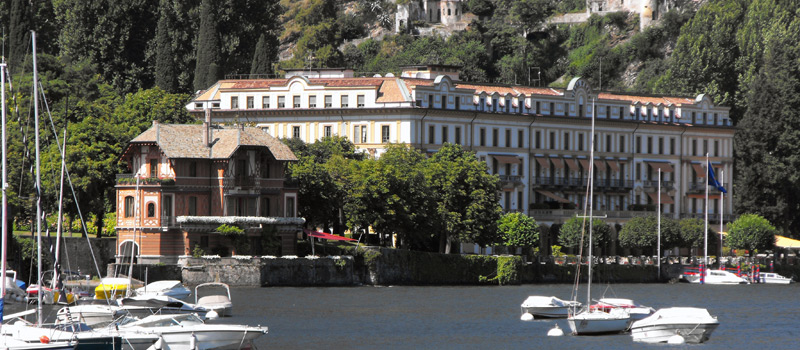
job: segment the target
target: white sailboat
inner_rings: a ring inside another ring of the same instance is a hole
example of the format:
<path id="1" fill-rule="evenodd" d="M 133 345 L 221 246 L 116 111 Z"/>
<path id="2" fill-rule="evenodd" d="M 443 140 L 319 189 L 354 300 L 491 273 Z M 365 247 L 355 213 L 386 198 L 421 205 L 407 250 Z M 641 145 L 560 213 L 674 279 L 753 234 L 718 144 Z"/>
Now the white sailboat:
<path id="1" fill-rule="evenodd" d="M 585 308 L 579 311 L 575 310 L 571 312 L 567 319 L 573 335 L 589 335 L 598 334 L 617 333 L 627 330 L 630 319 L 630 314 L 621 308 L 615 308 L 611 309 L 607 312 L 589 307 L 592 301 L 591 296 L 592 270 L 593 260 L 592 251 L 593 211 L 592 198 L 593 200 L 594 168 L 594 147 L 595 127 L 594 102 L 592 108 L 592 114 L 590 148 L 590 165 L 588 183 L 589 195 L 585 205 L 588 206 L 588 216 L 589 226 L 587 299 Z M 578 269 L 580 269 L 580 264 L 578 264 Z"/>

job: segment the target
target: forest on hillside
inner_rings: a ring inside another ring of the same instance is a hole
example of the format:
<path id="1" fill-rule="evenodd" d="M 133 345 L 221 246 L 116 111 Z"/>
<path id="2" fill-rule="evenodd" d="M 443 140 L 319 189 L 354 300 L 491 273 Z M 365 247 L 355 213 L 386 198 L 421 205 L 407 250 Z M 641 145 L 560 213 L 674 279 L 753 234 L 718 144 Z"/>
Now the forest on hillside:
<path id="1" fill-rule="evenodd" d="M 686 6 L 664 13 L 658 23 L 640 31 L 636 14 L 616 13 L 593 17 L 579 25 L 546 25 L 546 19 L 553 14 L 579 10 L 583 1 L 521 0 L 468 0 L 464 8 L 478 19 L 465 30 L 446 36 L 419 36 L 413 29 L 372 39 L 371 34 L 392 26 L 396 4 L 387 0 L 338 1 L 334 0 L 121 0 L 2 0 L 0 6 L 4 51 L 13 83 L 9 94 L 12 210 L 21 222 L 30 216 L 32 127 L 30 30 L 35 30 L 41 83 L 51 121 L 42 124 L 44 167 L 51 174 L 43 179 L 45 195 L 54 196 L 59 154 L 56 140 L 67 129 L 67 155 L 81 208 L 94 216 L 94 227 L 101 230 L 104 216 L 113 210 L 114 175 L 124 170 L 118 159 L 127 142 L 157 119 L 162 122 L 190 122 L 183 105 L 196 90 L 205 89 L 219 79 L 236 74 L 277 75 L 282 69 L 304 67 L 350 67 L 360 74 L 398 72 L 400 66 L 411 64 L 446 64 L 462 66 L 464 80 L 510 84 L 560 85 L 577 75 L 606 90 L 694 96 L 705 92 L 718 104 L 730 106 L 736 127 L 736 211 L 761 213 L 787 235 L 800 236 L 800 176 L 796 175 L 800 164 L 800 93 L 800 1 L 756 0 L 707 0 L 698 8 Z M 542 80 L 533 82 L 531 67 L 538 67 Z"/>

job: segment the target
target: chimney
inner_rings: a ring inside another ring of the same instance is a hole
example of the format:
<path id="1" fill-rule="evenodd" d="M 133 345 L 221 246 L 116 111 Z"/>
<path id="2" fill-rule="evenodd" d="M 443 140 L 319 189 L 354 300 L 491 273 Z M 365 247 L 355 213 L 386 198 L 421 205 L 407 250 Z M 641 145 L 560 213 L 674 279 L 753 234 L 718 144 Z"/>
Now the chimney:
<path id="1" fill-rule="evenodd" d="M 210 109 L 206 108 L 204 112 L 205 112 L 205 120 L 203 124 L 203 144 L 207 147 L 211 146 L 210 145 L 211 140 L 210 133 L 211 117 L 211 113 Z"/>

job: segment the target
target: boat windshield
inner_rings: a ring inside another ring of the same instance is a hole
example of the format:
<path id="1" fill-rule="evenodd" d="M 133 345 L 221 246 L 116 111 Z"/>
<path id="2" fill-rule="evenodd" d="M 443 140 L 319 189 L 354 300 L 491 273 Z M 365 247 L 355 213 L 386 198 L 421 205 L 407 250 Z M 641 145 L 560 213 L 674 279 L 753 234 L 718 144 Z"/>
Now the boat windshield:
<path id="1" fill-rule="evenodd" d="M 202 324 L 203 322 L 201 318 L 195 314 L 181 314 L 177 315 L 161 315 L 149 316 L 137 322 L 130 324 L 132 325 L 144 327 L 158 327 L 177 326 L 193 324 Z"/>

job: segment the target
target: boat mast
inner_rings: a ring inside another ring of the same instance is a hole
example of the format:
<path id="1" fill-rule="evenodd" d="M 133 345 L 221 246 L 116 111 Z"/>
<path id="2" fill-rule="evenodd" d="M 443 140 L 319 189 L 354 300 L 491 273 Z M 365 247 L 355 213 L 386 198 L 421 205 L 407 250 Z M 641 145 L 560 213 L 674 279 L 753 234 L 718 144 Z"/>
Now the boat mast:
<path id="1" fill-rule="evenodd" d="M 37 244 L 37 289 L 37 325 L 41 325 L 42 319 L 42 284 L 41 275 L 42 271 L 41 250 L 41 217 L 42 213 L 41 202 L 40 158 L 38 100 L 38 77 L 36 55 L 36 42 L 35 31 L 31 31 L 32 36 L 33 78 L 33 91 L 35 126 L 34 124 L 35 134 L 35 147 L 36 193 L 37 212 L 36 215 Z"/>
<path id="2" fill-rule="evenodd" d="M 59 204 L 57 224 L 57 236 L 54 259 L 54 274 L 52 284 L 52 290 L 59 290 L 59 299 L 65 294 L 60 289 L 58 281 L 60 280 L 60 248 L 62 236 L 62 218 L 63 196 L 64 175 L 66 167 L 65 163 L 66 139 L 67 132 L 65 127 L 61 154 L 61 170 L 59 198 Z"/>
<path id="3" fill-rule="evenodd" d="M 4 303 L 6 291 L 6 269 L 7 247 L 7 235 L 8 231 L 7 218 L 7 196 L 6 192 L 7 186 L 7 172 L 6 123 L 5 88 L 5 81 L 7 64 L 3 62 L 0 65 L 0 96 L 2 112 L 0 112 L 2 116 L 2 184 L 0 184 L 2 187 L 2 238 L 0 238 L 1 249 L 0 258 L 0 303 Z"/>
<path id="4" fill-rule="evenodd" d="M 593 244 L 592 240 L 593 228 L 593 202 L 594 164 L 594 155 L 595 121 L 595 101 L 593 97 L 592 106 L 591 135 L 590 139 L 589 180 L 589 195 L 588 202 L 589 212 L 588 216 L 590 221 L 589 226 L 589 240 L 588 255 L 589 259 L 588 264 L 587 302 L 587 308 L 591 303 L 591 292 L 592 270 L 593 257 L 592 248 Z"/>
<path id="5" fill-rule="evenodd" d="M 708 244 L 708 239 L 707 235 L 708 229 L 708 212 L 709 192 L 708 177 L 710 173 L 710 168 L 709 155 L 707 152 L 706 157 L 706 171 L 705 178 L 706 176 L 705 197 L 704 225 L 704 250 L 703 271 L 701 271 L 701 283 L 703 282 L 706 274 L 705 270 L 709 269 L 708 268 L 708 256 L 707 252 Z"/>

